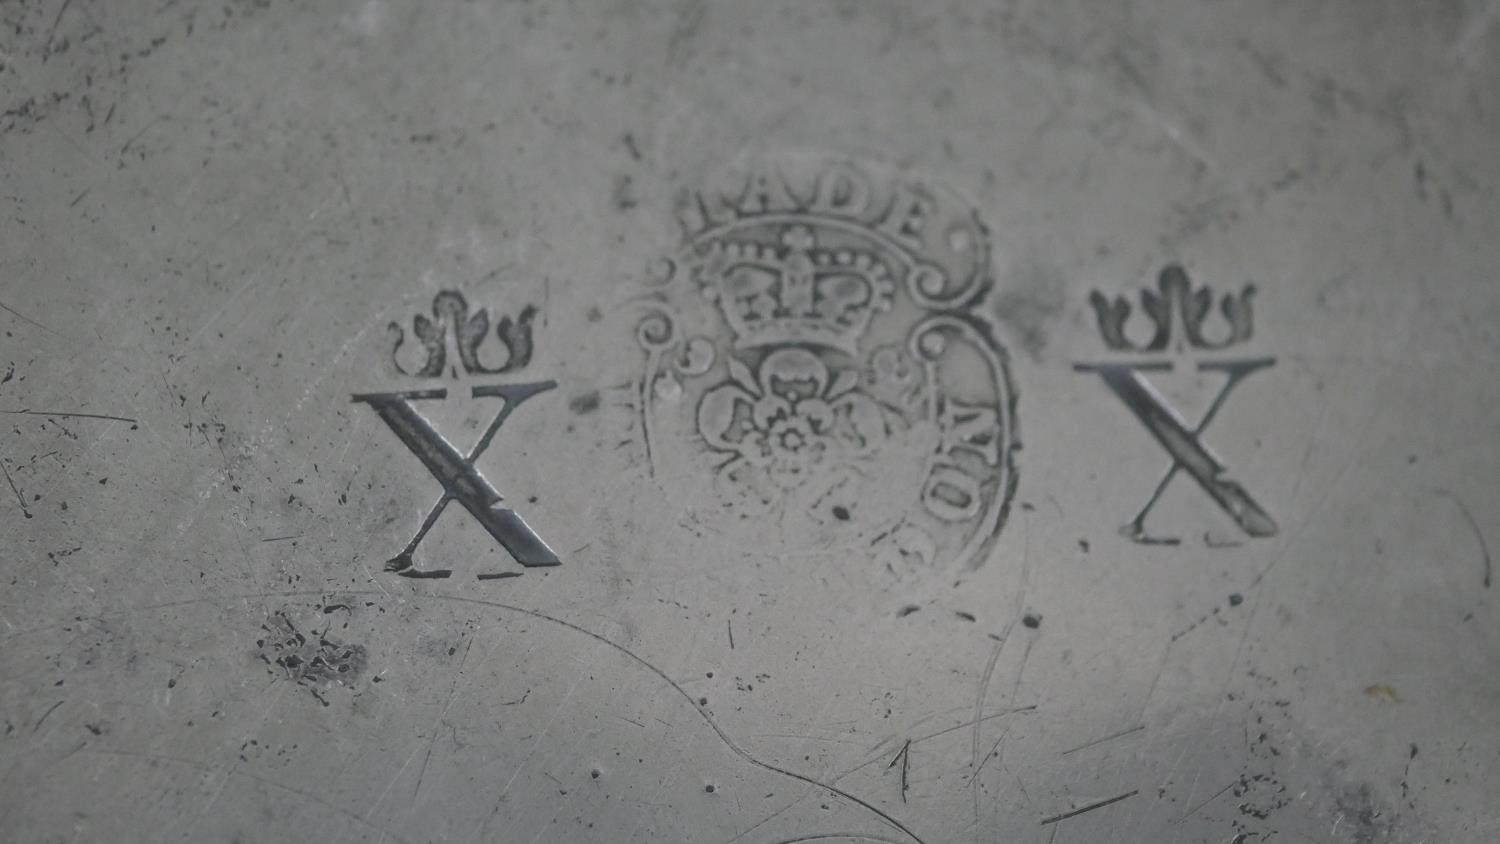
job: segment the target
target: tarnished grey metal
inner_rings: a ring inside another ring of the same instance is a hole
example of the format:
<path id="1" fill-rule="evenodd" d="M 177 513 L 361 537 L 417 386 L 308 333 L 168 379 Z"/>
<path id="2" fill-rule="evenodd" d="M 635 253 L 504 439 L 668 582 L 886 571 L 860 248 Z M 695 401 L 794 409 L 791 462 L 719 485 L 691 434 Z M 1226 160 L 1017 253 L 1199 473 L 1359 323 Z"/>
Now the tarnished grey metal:
<path id="1" fill-rule="evenodd" d="M 1500 840 L 1500 625 L 1489 545 L 1499 534 L 1500 4 L 1367 2 L 578 2 L 12 0 L 0 7 L 0 560 L 0 837 L 7 841 L 791 842 L 1492 842 Z"/>

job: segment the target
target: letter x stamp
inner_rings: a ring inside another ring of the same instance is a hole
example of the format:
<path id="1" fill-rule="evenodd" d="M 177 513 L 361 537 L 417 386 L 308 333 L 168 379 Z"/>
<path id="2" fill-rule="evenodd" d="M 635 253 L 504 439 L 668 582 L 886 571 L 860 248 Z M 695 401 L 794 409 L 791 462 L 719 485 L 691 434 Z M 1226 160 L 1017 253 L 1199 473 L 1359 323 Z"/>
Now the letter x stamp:
<path id="1" fill-rule="evenodd" d="M 1173 348 L 1196 352 L 1220 351 L 1250 340 L 1253 331 L 1252 286 L 1247 286 L 1237 295 L 1225 295 L 1219 304 L 1228 327 L 1217 339 L 1205 333 L 1205 323 L 1215 301 L 1209 288 L 1194 289 L 1184 269 L 1173 264 L 1160 272 L 1157 291 L 1142 290 L 1142 310 L 1152 323 L 1150 337 L 1139 343 L 1127 336 L 1127 324 L 1133 307 L 1123 296 L 1110 300 L 1096 290 L 1090 297 L 1105 345 L 1112 351 L 1151 354 L 1149 360 L 1075 363 L 1075 371 L 1096 373 L 1164 449 L 1172 461 L 1137 514 L 1121 528 L 1122 535 L 1145 544 L 1179 544 L 1180 538 L 1151 535 L 1145 521 L 1179 471 L 1187 474 L 1218 507 L 1250 538 L 1275 536 L 1279 528 L 1271 515 L 1232 474 L 1231 469 L 1204 443 L 1204 434 L 1232 393 L 1248 376 L 1273 366 L 1274 357 L 1195 360 L 1190 364 L 1197 372 L 1221 374 L 1225 377 L 1203 417 L 1192 424 L 1153 386 L 1149 375 L 1173 370 L 1178 363 L 1167 357 Z"/>

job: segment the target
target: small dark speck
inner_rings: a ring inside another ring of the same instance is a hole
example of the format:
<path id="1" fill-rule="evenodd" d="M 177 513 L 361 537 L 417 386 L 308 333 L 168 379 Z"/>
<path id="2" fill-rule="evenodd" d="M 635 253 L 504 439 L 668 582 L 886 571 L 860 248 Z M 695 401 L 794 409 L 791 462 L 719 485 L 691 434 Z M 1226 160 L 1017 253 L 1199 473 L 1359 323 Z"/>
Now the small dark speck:
<path id="1" fill-rule="evenodd" d="M 920 607 L 914 604 L 909 604 L 898 610 L 897 617 L 905 617 L 919 611 Z"/>
<path id="2" fill-rule="evenodd" d="M 611 198 L 616 209 L 623 212 L 638 206 L 639 202 L 635 195 L 632 176 L 626 174 L 619 174 L 614 181 Z"/>
<path id="3" fill-rule="evenodd" d="M 975 622 L 976 618 L 973 614 L 962 611 L 956 611 L 955 615 L 959 618 L 968 622 Z"/>
<path id="4" fill-rule="evenodd" d="M 638 161 L 642 159 L 641 153 L 631 133 L 625 133 L 622 138 L 623 143 L 628 153 L 633 160 Z"/>
<path id="5" fill-rule="evenodd" d="M 168 688 L 175 688 L 176 684 L 176 679 L 169 679 L 167 684 Z"/>
<path id="6" fill-rule="evenodd" d="M 1243 603 L 1243 596 L 1238 593 L 1234 593 L 1229 596 L 1229 602 L 1232 607 L 1236 607 Z"/>
<path id="7" fill-rule="evenodd" d="M 1090 544 L 1087 540 L 1081 539 L 1078 542 L 1078 546 L 1082 552 L 1087 553 L 1090 551 Z"/>
<path id="8" fill-rule="evenodd" d="M 841 521 L 848 521 L 850 517 L 848 509 L 842 506 L 834 506 L 832 509 L 832 513 L 835 518 Z"/>
<path id="9" fill-rule="evenodd" d="M 601 778 L 602 772 L 596 768 L 591 770 L 590 774 L 591 778 L 596 779 Z"/>
<path id="10" fill-rule="evenodd" d="M 600 394 L 596 391 L 589 392 L 575 397 L 569 401 L 569 408 L 573 413 L 581 415 L 587 414 L 597 410 L 600 405 Z"/>
<path id="11" fill-rule="evenodd" d="M 589 322 L 599 322 L 602 318 L 602 313 L 597 306 L 592 306 L 587 309 L 585 316 Z"/>
<path id="12" fill-rule="evenodd" d="M 700 706 L 708 706 L 708 699 L 705 697 L 700 697 L 699 702 Z"/>
<path id="13" fill-rule="evenodd" d="M 711 784 L 706 784 L 704 788 L 705 792 L 710 794 L 715 793 L 716 789 L 715 785 Z"/>
<path id="14" fill-rule="evenodd" d="M 1038 629 L 1041 624 L 1041 616 L 1034 614 L 1028 614 L 1023 617 L 1022 622 L 1024 626 L 1030 629 Z"/>
<path id="15" fill-rule="evenodd" d="M 104 477 L 99 479 L 98 483 L 101 485 L 106 485 L 109 479 L 108 477 Z"/>

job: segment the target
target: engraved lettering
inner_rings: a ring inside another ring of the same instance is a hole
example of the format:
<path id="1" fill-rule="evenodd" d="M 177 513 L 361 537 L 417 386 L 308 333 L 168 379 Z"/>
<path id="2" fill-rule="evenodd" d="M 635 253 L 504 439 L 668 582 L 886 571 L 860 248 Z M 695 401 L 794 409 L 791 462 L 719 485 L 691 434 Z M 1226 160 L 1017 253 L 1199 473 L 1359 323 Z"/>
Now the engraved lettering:
<path id="1" fill-rule="evenodd" d="M 1210 287 L 1195 287 L 1184 268 L 1172 263 L 1159 271 L 1156 288 L 1140 291 L 1140 309 L 1150 324 L 1149 336 L 1137 330 L 1135 340 L 1127 332 L 1133 306 L 1125 296 L 1107 296 L 1095 289 L 1089 297 L 1104 345 L 1113 352 L 1153 353 L 1158 359 L 1075 364 L 1075 371 L 1096 373 L 1172 458 L 1172 463 L 1134 519 L 1121 528 L 1121 533 L 1136 541 L 1151 544 L 1178 544 L 1178 538 L 1148 536 L 1144 521 L 1179 470 L 1187 472 L 1205 492 L 1249 537 L 1267 537 L 1277 534 L 1276 522 L 1239 482 L 1228 476 L 1228 468 L 1203 444 L 1202 435 L 1236 387 L 1251 374 L 1274 364 L 1272 357 L 1188 361 L 1199 372 L 1223 372 L 1225 380 L 1200 421 L 1192 426 L 1163 398 L 1143 373 L 1173 371 L 1183 363 L 1168 357 L 1174 353 L 1201 356 L 1250 341 L 1253 335 L 1253 285 L 1245 285 L 1238 294 L 1225 294 L 1218 302 L 1223 328 L 1208 328 L 1216 298 Z"/>
<path id="2" fill-rule="evenodd" d="M 923 492 L 923 500 L 927 507 L 935 516 L 948 522 L 960 522 L 969 520 L 978 514 L 981 501 L 981 492 L 978 482 L 956 466 L 940 464 L 930 474 Z"/>
<path id="3" fill-rule="evenodd" d="M 503 497 L 474 466 L 510 414 L 527 399 L 556 387 L 555 381 L 516 384 L 474 386 L 471 393 L 474 398 L 497 397 L 503 402 L 469 455 L 463 455 L 434 429 L 428 420 L 418 412 L 412 402 L 447 398 L 447 389 L 359 394 L 352 396 L 354 402 L 368 404 L 405 445 L 443 486 L 444 491 L 406 547 L 387 563 L 387 569 L 411 577 L 448 577 L 451 570 L 414 571 L 412 554 L 450 501 L 457 501 L 520 564 L 527 567 L 560 565 L 556 555 L 515 510 L 502 505 Z"/>
<path id="4" fill-rule="evenodd" d="M 941 447 L 945 454 L 959 450 L 967 450 L 979 456 L 990 466 L 996 466 L 1000 460 L 999 443 L 1001 433 L 996 410 L 989 406 L 969 404 L 951 399 L 945 405 L 941 423 L 942 439 Z"/>
<path id="5" fill-rule="evenodd" d="M 820 175 L 809 210 L 836 216 L 856 216 L 866 208 L 871 198 L 870 185 L 848 166 L 832 166 Z"/>
<path id="6" fill-rule="evenodd" d="M 1186 471 L 1226 514 L 1251 537 L 1275 536 L 1278 529 L 1275 522 L 1238 482 L 1227 476 L 1228 469 L 1201 441 L 1202 434 L 1237 385 L 1254 372 L 1273 365 L 1274 358 L 1237 361 L 1201 363 L 1199 371 L 1220 370 L 1228 376 L 1202 420 L 1192 428 L 1142 375 L 1142 371 L 1167 368 L 1159 364 L 1078 364 L 1076 370 L 1096 372 L 1168 453 L 1174 461 L 1139 514 L 1121 530 L 1127 535 L 1140 540 L 1146 537 L 1144 520 L 1178 470 Z"/>
<path id="7" fill-rule="evenodd" d="M 900 186 L 896 188 L 890 209 L 880 228 L 884 232 L 911 247 L 921 249 L 924 245 L 924 230 L 931 208 L 929 201 L 919 193 L 905 186 Z"/>

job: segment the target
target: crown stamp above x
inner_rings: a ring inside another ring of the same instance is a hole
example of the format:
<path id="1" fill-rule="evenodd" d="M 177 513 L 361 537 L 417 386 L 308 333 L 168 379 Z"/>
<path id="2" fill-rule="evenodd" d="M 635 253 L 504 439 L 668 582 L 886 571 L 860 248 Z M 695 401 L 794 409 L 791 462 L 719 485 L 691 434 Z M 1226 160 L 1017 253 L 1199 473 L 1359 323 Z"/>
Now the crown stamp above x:
<path id="1" fill-rule="evenodd" d="M 508 416 L 528 398 L 556 387 L 555 381 L 516 384 L 474 386 L 471 391 L 473 398 L 498 397 L 504 402 L 468 455 L 461 454 L 414 408 L 413 401 L 447 398 L 447 389 L 361 394 L 352 395 L 353 402 L 368 404 L 443 486 L 443 496 L 431 507 L 419 529 L 403 550 L 388 562 L 385 569 L 412 578 L 448 578 L 453 572 L 447 569 L 418 570 L 413 567 L 413 553 L 449 502 L 457 500 L 520 565 L 528 567 L 560 565 L 557 555 L 513 508 L 501 506 L 503 498 L 473 464 L 485 451 Z M 480 574 L 481 580 L 498 576 Z"/>
<path id="2" fill-rule="evenodd" d="M 1239 482 L 1228 476 L 1228 467 L 1204 445 L 1202 436 L 1235 387 L 1251 374 L 1274 364 L 1274 358 L 1200 362 L 1196 370 L 1224 372 L 1227 378 L 1199 423 L 1192 427 L 1142 375 L 1142 371 L 1164 371 L 1172 368 L 1171 362 L 1129 363 L 1075 363 L 1075 371 L 1096 372 L 1172 458 L 1173 462 L 1135 518 L 1121 528 L 1121 533 L 1139 542 L 1151 544 L 1176 544 L 1178 540 L 1149 537 L 1144 524 L 1146 518 L 1178 471 L 1186 471 L 1215 503 L 1248 535 L 1254 537 L 1275 536 L 1278 530 L 1276 522 Z"/>

